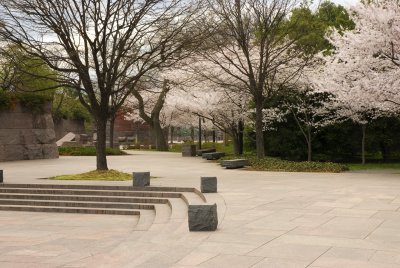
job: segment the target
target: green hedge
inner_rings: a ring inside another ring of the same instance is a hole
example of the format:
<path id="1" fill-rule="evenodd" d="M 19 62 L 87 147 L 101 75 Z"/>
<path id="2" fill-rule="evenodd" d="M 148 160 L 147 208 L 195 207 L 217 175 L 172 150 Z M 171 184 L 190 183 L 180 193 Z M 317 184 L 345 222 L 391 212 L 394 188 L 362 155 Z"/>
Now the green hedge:
<path id="1" fill-rule="evenodd" d="M 330 162 L 299 162 L 293 161 L 283 160 L 276 158 L 268 157 L 260 159 L 253 155 L 247 155 L 242 157 L 248 160 L 250 165 L 253 170 L 266 171 L 271 171 L 294 172 L 320 172 L 337 173 L 349 170 L 348 166 L 341 164 L 334 163 Z M 223 160 L 232 159 L 237 159 L 237 156 L 228 156 L 223 158 Z"/>
<path id="2" fill-rule="evenodd" d="M 96 154 L 96 148 L 94 147 L 59 147 L 58 150 L 59 150 L 59 154 L 63 156 L 95 156 Z M 125 155 L 128 154 L 119 149 L 115 148 L 108 148 L 106 149 L 107 155 Z"/>

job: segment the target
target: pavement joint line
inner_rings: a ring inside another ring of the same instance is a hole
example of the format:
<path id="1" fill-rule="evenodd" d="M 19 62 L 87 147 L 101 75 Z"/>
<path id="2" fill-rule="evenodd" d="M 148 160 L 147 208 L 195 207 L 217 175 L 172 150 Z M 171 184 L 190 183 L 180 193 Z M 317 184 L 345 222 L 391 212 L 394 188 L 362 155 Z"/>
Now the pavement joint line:
<path id="1" fill-rule="evenodd" d="M 279 238 L 287 234 L 297 228 L 298 227 L 294 227 L 294 228 L 274 238 L 268 241 L 252 250 L 246 253 L 246 256 L 250 256 L 252 255 L 247 255 L 250 253 L 257 250 L 258 249 L 266 245 Z"/>
<path id="2" fill-rule="evenodd" d="M 309 264 L 305 267 L 305 268 L 309 267 L 322 256 L 334 247 L 332 246 L 331 245 L 328 249 L 321 254 Z"/>
<path id="3" fill-rule="evenodd" d="M 379 228 L 380 228 L 380 226 L 387 220 L 383 219 L 382 218 L 382 222 L 376 227 L 367 234 L 363 239 L 364 240 L 365 240 L 373 233 Z"/>

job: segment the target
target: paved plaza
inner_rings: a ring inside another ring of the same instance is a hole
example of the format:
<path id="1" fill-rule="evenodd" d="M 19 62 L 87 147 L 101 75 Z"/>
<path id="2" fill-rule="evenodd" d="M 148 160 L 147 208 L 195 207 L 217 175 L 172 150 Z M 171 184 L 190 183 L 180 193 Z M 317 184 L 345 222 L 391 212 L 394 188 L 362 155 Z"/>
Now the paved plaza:
<path id="1" fill-rule="evenodd" d="M 336 174 L 261 172 L 243 170 L 226 170 L 215 164 L 199 158 L 182 158 L 180 154 L 133 151 L 132 155 L 108 157 L 110 168 L 128 172 L 139 171 L 151 171 L 153 186 L 186 186 L 199 188 L 200 176 L 218 176 L 218 194 L 205 194 L 208 203 L 218 203 L 219 224 L 217 232 L 189 232 L 185 213 L 164 223 L 154 223 L 149 230 L 138 230 L 132 227 L 137 224 L 138 218 L 134 216 L 96 215 L 20 212 L 0 212 L 0 267 L 176 267 L 223 267 L 320 268 L 324 267 L 357 268 L 400 268 L 400 174 L 383 173 L 379 174 L 348 173 Z M 5 183 L 36 183 L 128 185 L 132 182 L 88 182 L 50 181 L 43 178 L 55 175 L 76 173 L 93 170 L 95 166 L 95 157 L 62 157 L 57 160 L 44 160 L 9 162 L 0 163 L 0 169 L 4 169 Z"/>

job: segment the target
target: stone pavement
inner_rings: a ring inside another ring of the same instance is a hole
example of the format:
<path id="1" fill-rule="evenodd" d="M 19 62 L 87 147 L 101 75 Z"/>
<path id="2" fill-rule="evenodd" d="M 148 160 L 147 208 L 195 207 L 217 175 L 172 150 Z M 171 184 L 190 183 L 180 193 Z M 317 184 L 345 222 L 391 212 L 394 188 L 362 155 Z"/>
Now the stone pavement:
<path id="1" fill-rule="evenodd" d="M 152 180 L 152 185 L 167 186 L 187 186 L 199 188 L 200 176 L 217 176 L 219 194 L 205 194 L 209 202 L 217 202 L 220 222 L 217 232 L 188 232 L 187 222 L 171 220 L 168 224 L 159 224 L 146 231 L 136 231 L 131 227 L 136 224 L 137 218 L 129 216 L 88 215 L 12 212 L 0 212 L 0 267 L 286 267 L 295 268 L 350 267 L 365 268 L 376 267 L 389 268 L 400 267 L 400 174 L 368 174 L 352 173 L 332 174 L 260 172 L 241 170 L 225 170 L 215 164 L 199 158 L 183 158 L 176 153 L 133 152 L 133 155 L 109 157 L 109 167 L 129 172 L 138 171 L 151 171 L 152 176 L 161 177 Z M 0 163 L 0 169 L 4 169 L 5 183 L 73 183 L 129 185 L 129 182 L 59 182 L 37 179 L 59 174 L 76 173 L 94 169 L 95 157 L 63 157 L 58 160 L 44 160 L 9 162 Z"/>

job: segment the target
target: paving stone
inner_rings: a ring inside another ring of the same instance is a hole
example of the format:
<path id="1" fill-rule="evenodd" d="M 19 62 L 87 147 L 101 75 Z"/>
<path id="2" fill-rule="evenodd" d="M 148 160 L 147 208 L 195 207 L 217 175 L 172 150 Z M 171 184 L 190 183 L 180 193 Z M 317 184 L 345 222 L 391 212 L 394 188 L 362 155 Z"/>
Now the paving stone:
<path id="1" fill-rule="evenodd" d="M 231 255 L 219 255 L 199 265 L 199 267 L 230 267 L 234 268 L 236 267 L 240 268 L 251 267 L 258 262 L 262 260 L 262 258 L 260 257 L 249 256 Z"/>
<path id="2" fill-rule="evenodd" d="M 286 259 L 272 258 L 266 258 L 261 261 L 255 264 L 252 268 L 264 268 L 268 267 L 275 268 L 304 268 L 308 267 L 310 263 L 309 261 L 293 260 Z"/>

